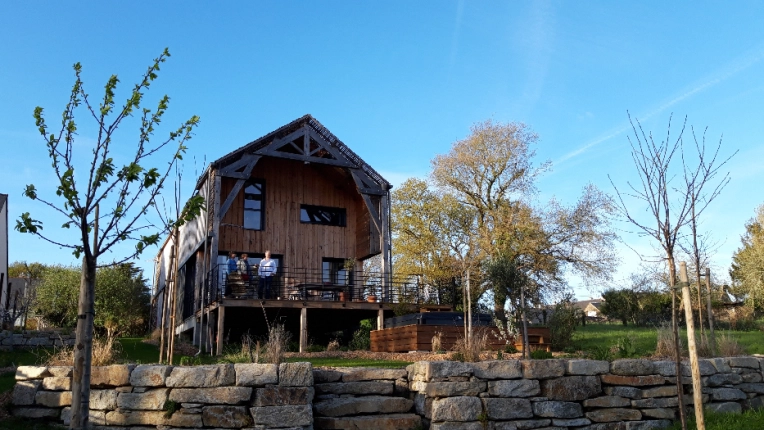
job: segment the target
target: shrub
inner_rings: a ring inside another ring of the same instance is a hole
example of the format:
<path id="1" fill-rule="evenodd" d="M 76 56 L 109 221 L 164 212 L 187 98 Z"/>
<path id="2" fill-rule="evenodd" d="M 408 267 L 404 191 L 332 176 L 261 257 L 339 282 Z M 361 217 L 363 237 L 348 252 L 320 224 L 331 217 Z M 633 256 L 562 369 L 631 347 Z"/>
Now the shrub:
<path id="1" fill-rule="evenodd" d="M 555 306 L 554 311 L 549 321 L 551 340 L 552 347 L 556 350 L 562 350 L 572 344 L 573 337 L 577 324 L 581 317 L 581 310 L 575 307 L 571 296 L 567 296 Z"/>
<path id="2" fill-rule="evenodd" d="M 102 366 L 115 364 L 120 357 L 122 352 L 121 344 L 115 338 L 109 337 L 104 338 L 97 338 L 93 339 L 92 357 L 92 366 Z M 74 346 L 64 346 L 59 348 L 54 348 L 53 352 L 45 359 L 45 365 L 50 366 L 71 366 L 74 361 Z"/>
<path id="3" fill-rule="evenodd" d="M 553 358 L 553 354 L 552 353 L 545 350 L 539 349 L 530 352 L 530 358 L 533 359 L 549 359 Z"/>
<path id="4" fill-rule="evenodd" d="M 717 345 L 717 351 L 720 356 L 725 357 L 743 355 L 745 354 L 745 349 L 730 333 L 726 332 L 721 332 L 717 337 L 716 341 Z"/>
<path id="5" fill-rule="evenodd" d="M 655 353 L 656 356 L 661 357 L 675 357 L 676 350 L 672 328 L 670 323 L 665 323 L 657 328 L 657 343 Z M 685 351 L 681 336 L 680 335 L 679 342 L 680 354 L 684 355 Z"/>
<path id="6" fill-rule="evenodd" d="M 504 350 L 505 353 L 512 354 L 518 353 L 519 351 L 514 344 L 510 343 L 505 345 Z"/>
<path id="7" fill-rule="evenodd" d="M 273 364 L 280 364 L 286 351 L 290 341 L 291 335 L 285 328 L 283 324 L 276 324 L 271 326 L 269 332 L 268 341 L 265 347 L 265 357 L 267 362 Z"/>
<path id="8" fill-rule="evenodd" d="M 484 330 L 477 330 L 472 336 L 471 342 L 468 342 L 466 338 L 461 338 L 456 341 L 452 351 L 460 355 L 463 359 L 458 361 L 473 362 L 480 361 L 480 353 L 486 348 L 488 337 L 488 332 Z"/>
<path id="9" fill-rule="evenodd" d="M 337 339 L 333 339 L 335 340 L 330 341 L 326 348 L 326 351 L 336 351 L 340 349 L 340 344 L 338 340 Z"/>
<path id="10" fill-rule="evenodd" d="M 372 329 L 372 320 L 367 319 L 361 321 L 359 329 L 354 332 L 351 340 L 348 347 L 352 350 L 370 350 L 370 333 Z"/>
<path id="11" fill-rule="evenodd" d="M 618 358 L 630 358 L 637 357 L 638 353 L 635 346 L 633 337 L 629 336 L 624 336 L 616 342 L 614 346 L 615 354 Z"/>
<path id="12" fill-rule="evenodd" d="M 603 346 L 595 346 L 586 353 L 587 357 L 593 360 L 613 361 L 613 356 L 609 347 Z"/>
<path id="13" fill-rule="evenodd" d="M 322 352 L 326 350 L 327 350 L 327 348 L 321 345 L 313 344 L 311 344 L 307 346 L 307 352 L 311 353 L 318 352 Z"/>
<path id="14" fill-rule="evenodd" d="M 432 352 L 437 353 L 443 350 L 442 345 L 442 332 L 438 331 L 437 330 L 435 334 L 432 338 L 431 343 L 432 348 Z"/>

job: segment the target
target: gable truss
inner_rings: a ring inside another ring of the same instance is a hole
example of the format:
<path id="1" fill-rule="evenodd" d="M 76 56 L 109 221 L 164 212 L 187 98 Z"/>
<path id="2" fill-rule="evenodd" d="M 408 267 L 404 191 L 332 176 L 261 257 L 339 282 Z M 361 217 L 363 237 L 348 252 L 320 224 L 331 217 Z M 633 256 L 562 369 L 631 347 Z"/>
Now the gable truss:
<path id="1" fill-rule="evenodd" d="M 359 168 L 345 157 L 333 146 L 308 125 L 304 125 L 297 130 L 289 134 L 282 138 L 274 139 L 272 143 L 259 150 L 255 151 L 255 154 L 297 160 L 309 163 L 316 163 L 348 168 Z"/>

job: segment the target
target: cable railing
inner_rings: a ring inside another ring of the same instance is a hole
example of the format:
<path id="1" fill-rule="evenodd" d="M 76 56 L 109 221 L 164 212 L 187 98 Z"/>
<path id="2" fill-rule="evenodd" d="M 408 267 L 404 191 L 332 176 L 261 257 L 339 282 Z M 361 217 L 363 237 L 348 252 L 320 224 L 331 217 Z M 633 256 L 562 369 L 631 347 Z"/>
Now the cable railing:
<path id="1" fill-rule="evenodd" d="M 452 287 L 434 287 L 421 282 L 419 276 L 396 276 L 395 280 L 386 285 L 381 273 L 373 272 L 369 273 L 350 270 L 320 270 L 303 268 L 279 267 L 275 274 L 269 279 L 257 275 L 257 266 L 253 267 L 250 275 L 236 271 L 229 273 L 227 264 L 219 264 L 208 272 L 205 281 L 205 305 L 209 305 L 224 298 L 236 299 L 285 300 L 358 302 L 451 305 L 453 294 Z"/>

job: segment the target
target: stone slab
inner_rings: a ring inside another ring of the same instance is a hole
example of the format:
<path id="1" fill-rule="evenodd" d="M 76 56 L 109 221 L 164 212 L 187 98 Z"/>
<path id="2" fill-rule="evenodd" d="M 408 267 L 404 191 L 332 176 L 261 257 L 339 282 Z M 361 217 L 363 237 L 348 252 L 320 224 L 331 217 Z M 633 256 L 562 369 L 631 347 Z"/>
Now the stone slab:
<path id="1" fill-rule="evenodd" d="M 166 379 L 166 386 L 171 388 L 190 387 L 200 387 L 204 388 L 213 387 L 231 386 L 235 384 L 235 373 L 233 364 L 223 364 L 219 365 L 198 366 L 190 367 L 174 367 L 169 375 Z"/>
<path id="2" fill-rule="evenodd" d="M 387 415 L 362 416 L 350 417 L 315 417 L 315 428 L 331 430 L 338 429 L 350 429 L 387 430 L 410 429 L 422 428 L 422 422 L 420 417 L 415 414 L 391 414 Z M 460 426 L 455 427 L 449 426 L 448 423 L 435 423 L 429 428 L 432 430 L 444 430 L 457 429 L 472 430 L 473 428 L 465 426 L 461 423 L 456 423 Z M 473 430 L 485 430 L 479 422 L 480 427 Z"/>
<path id="3" fill-rule="evenodd" d="M 412 409 L 414 402 L 408 399 L 398 397 L 376 396 L 365 396 L 361 397 L 342 397 L 320 401 L 313 404 L 314 412 L 320 416 L 326 416 L 335 417 L 365 414 L 384 414 L 407 413 Z"/>
<path id="4" fill-rule="evenodd" d="M 234 364 L 235 376 L 235 384 L 238 386 L 261 386 L 278 383 L 278 374 L 279 370 L 278 365 L 274 364 L 240 363 Z"/>
<path id="5" fill-rule="evenodd" d="M 270 428 L 308 426 L 313 425 L 313 417 L 311 405 L 289 405 L 287 406 L 276 406 L 254 407 L 250 408 L 250 412 L 253 418 L 255 426 L 260 425 Z"/>
<path id="6" fill-rule="evenodd" d="M 252 387 L 214 387 L 212 388 L 178 388 L 170 390 L 169 400 L 181 403 L 225 404 L 230 405 L 234 405 L 242 402 L 246 402 L 250 401 L 253 389 Z"/>
<path id="7" fill-rule="evenodd" d="M 172 371 L 172 367 L 161 365 L 139 365 L 130 373 L 130 384 L 135 387 L 156 387 L 165 386 L 166 380 Z"/>

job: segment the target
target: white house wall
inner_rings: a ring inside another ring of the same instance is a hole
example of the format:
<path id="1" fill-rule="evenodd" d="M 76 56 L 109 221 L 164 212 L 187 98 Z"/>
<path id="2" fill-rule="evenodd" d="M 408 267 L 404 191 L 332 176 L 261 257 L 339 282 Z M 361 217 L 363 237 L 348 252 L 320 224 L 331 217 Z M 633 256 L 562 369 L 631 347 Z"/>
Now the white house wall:
<path id="1" fill-rule="evenodd" d="M 0 296 L 0 304 L 4 307 L 6 303 L 8 291 L 8 255 L 8 208 L 7 195 L 3 194 L 0 194 L 0 274 L 2 274 L 2 282 L 0 285 L 0 290 L 2 293 Z"/>
<path id="2" fill-rule="evenodd" d="M 157 327 L 161 322 L 161 313 L 165 288 L 170 274 L 171 256 L 173 245 L 172 237 L 170 235 L 167 239 L 156 258 L 157 258 L 155 269 L 156 272 L 154 289 L 155 303 L 157 307 L 156 318 Z"/>
<path id="3" fill-rule="evenodd" d="M 206 236 L 205 229 L 207 217 L 207 212 L 204 208 L 199 216 L 181 227 L 180 232 L 179 266 L 182 266 L 187 260 L 203 243 Z M 206 177 L 200 188 L 199 193 L 205 200 L 205 209 L 208 205 L 207 192 L 207 181 Z"/>

